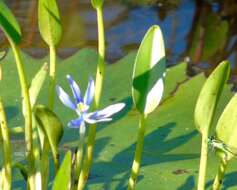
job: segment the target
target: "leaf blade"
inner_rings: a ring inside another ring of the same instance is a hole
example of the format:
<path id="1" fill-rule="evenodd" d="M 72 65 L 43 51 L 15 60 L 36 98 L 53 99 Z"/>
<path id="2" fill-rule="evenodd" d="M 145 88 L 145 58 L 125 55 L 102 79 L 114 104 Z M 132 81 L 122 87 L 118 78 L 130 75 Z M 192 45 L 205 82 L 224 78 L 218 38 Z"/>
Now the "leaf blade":
<path id="1" fill-rule="evenodd" d="M 8 8 L 2 0 L 0 0 L 0 26 L 9 40 L 13 41 L 15 44 L 19 44 L 22 36 L 20 27 L 16 19 L 9 8 Z"/>
<path id="2" fill-rule="evenodd" d="M 71 171 L 71 153 L 72 152 L 68 151 L 64 158 L 64 159 L 62 163 L 55 179 L 53 184 L 53 188 L 52 188 L 53 190 L 64 189 L 68 189 L 69 185 L 70 185 Z"/>
<path id="3" fill-rule="evenodd" d="M 57 159 L 58 155 L 58 146 L 63 135 L 63 126 L 61 122 L 58 118 L 57 115 L 48 108 L 46 106 L 40 105 L 36 105 L 35 108 L 34 114 L 39 127 L 40 127 L 45 134 L 45 135 L 48 139 L 52 152 L 54 159 Z"/>
<path id="4" fill-rule="evenodd" d="M 208 78 L 203 86 L 198 98 L 195 109 L 194 114 L 194 118 L 196 127 L 201 133 L 208 132 L 209 132 L 212 120 L 213 120 L 214 113 L 221 94 L 223 89 L 224 85 L 228 78 L 230 73 L 230 67 L 229 62 L 225 61 L 224 61 L 220 63 L 220 64 L 212 73 Z"/>
<path id="5" fill-rule="evenodd" d="M 159 26 L 154 25 L 149 29 L 144 38 L 139 48 L 136 58 L 134 66 L 133 75 L 133 79 L 132 94 L 134 103 L 137 109 L 142 113 L 147 114 L 153 111 L 157 107 L 160 102 L 161 98 L 163 94 L 164 86 L 163 78 L 165 71 L 166 66 L 165 59 L 165 50 L 164 46 L 163 37 Z"/>
<path id="6" fill-rule="evenodd" d="M 61 38 L 62 34 L 62 29 L 60 16 L 59 11 L 56 0 L 39 0 L 38 5 L 38 18 L 39 30 L 42 37 L 45 42 L 50 46 L 56 46 L 59 42 Z"/>

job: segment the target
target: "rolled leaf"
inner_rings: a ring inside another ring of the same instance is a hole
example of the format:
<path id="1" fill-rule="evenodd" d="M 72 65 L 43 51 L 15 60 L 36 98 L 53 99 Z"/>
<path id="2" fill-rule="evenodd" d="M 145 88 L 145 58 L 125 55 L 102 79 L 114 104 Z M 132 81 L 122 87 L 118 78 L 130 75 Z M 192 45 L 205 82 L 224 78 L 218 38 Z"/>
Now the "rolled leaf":
<path id="1" fill-rule="evenodd" d="M 166 67 L 165 58 L 165 51 L 162 33 L 159 27 L 155 25 L 150 28 L 146 34 L 139 48 L 136 58 L 133 73 L 132 94 L 134 103 L 137 109 L 142 113 L 147 114 L 153 111 L 157 107 L 161 100 L 163 93 L 164 87 L 164 83 L 163 79 L 165 72 Z"/>
<path id="2" fill-rule="evenodd" d="M 4 0 L 0 0 L 0 26 L 3 31 L 10 41 L 14 42 L 15 44 L 19 44 L 21 40 L 22 35 L 21 32 L 20 27 L 16 19 L 10 10 L 5 4 L 3 1 Z"/>
<path id="3" fill-rule="evenodd" d="M 41 35 L 44 41 L 50 46 L 56 46 L 59 42 L 61 38 L 62 34 L 62 29 L 59 11 L 56 0 L 39 0 L 38 5 L 38 12 L 39 30 Z"/>
<path id="4" fill-rule="evenodd" d="M 64 158 L 64 159 L 60 167 L 53 184 L 53 190 L 57 190 L 61 189 L 64 190 L 69 189 L 71 178 L 71 162 L 72 164 L 71 157 L 71 153 L 72 152 L 68 151 Z"/>
<path id="5" fill-rule="evenodd" d="M 210 130 L 211 123 L 213 119 L 213 117 L 218 101 L 223 90 L 224 85 L 229 77 L 230 70 L 230 66 L 228 61 L 224 61 L 219 64 L 219 65 L 212 73 L 208 78 L 205 83 L 200 93 L 196 104 L 194 116 L 196 128 L 202 133 L 208 133 Z"/>
<path id="6" fill-rule="evenodd" d="M 92 5 L 95 9 L 100 8 L 104 5 L 103 4 L 104 0 L 91 0 L 91 3 Z"/>
<path id="7" fill-rule="evenodd" d="M 235 94 L 235 95 L 230 101 L 224 110 L 221 116 L 218 121 L 216 131 L 216 137 L 219 141 L 224 143 L 227 149 L 226 154 L 228 155 L 222 154 L 218 154 L 222 157 L 223 156 L 228 156 L 225 158 L 230 159 L 237 155 L 237 94 Z"/>
<path id="8" fill-rule="evenodd" d="M 38 125 L 48 139 L 52 152 L 54 159 L 57 159 L 58 157 L 58 146 L 63 135 L 63 126 L 61 122 L 54 112 L 53 112 L 48 108 L 45 106 L 41 105 L 37 105 L 34 112 L 36 120 L 38 124 Z"/>
<path id="9" fill-rule="evenodd" d="M 32 80 L 29 91 L 31 106 L 33 109 L 35 104 L 41 89 L 42 89 L 44 83 L 47 76 L 48 70 L 48 65 L 49 64 L 45 63 L 36 74 Z M 23 113 L 25 113 L 25 110 L 24 105 L 25 105 L 23 102 L 22 107 L 23 105 Z M 22 100 L 24 101 L 24 99 Z"/>
<path id="10" fill-rule="evenodd" d="M 44 64 L 36 74 L 31 83 L 29 91 L 30 93 L 30 100 L 32 108 L 33 108 L 35 104 L 41 89 L 42 89 L 42 87 L 44 83 L 47 76 L 48 70 L 48 65 L 49 64 L 45 63 Z"/>

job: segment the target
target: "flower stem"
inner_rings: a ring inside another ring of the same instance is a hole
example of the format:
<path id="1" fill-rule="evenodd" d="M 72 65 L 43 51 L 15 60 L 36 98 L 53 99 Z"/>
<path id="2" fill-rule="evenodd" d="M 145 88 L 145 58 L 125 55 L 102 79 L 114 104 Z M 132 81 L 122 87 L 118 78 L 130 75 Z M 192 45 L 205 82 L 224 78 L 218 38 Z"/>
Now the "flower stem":
<path id="1" fill-rule="evenodd" d="M 56 50 L 54 46 L 55 45 L 51 45 L 50 47 L 49 45 L 50 57 L 50 69 L 49 73 L 50 77 L 49 92 L 49 108 L 53 110 L 54 106 L 55 92 L 56 76 Z"/>
<path id="2" fill-rule="evenodd" d="M 79 181 L 79 177 L 81 172 L 82 163 L 84 151 L 85 135 L 86 128 L 85 127 L 85 123 L 83 122 L 80 127 L 80 132 L 79 130 L 80 137 L 79 141 L 78 148 L 76 155 L 75 172 L 75 179 L 77 179 Z M 78 182 L 78 187 L 79 185 L 79 184 Z"/>
<path id="3" fill-rule="evenodd" d="M 30 100 L 28 88 L 24 68 L 22 63 L 22 59 L 20 53 L 19 47 L 17 47 L 11 40 L 10 43 L 14 54 L 17 68 L 20 82 L 23 100 L 25 100 L 23 102 L 25 110 L 25 116 L 24 114 L 25 120 L 25 132 L 26 152 L 26 158 L 28 162 L 29 166 L 28 183 L 29 186 L 31 190 L 34 190 L 35 188 L 34 176 L 35 172 L 34 163 L 33 146 L 32 135 L 32 113 Z"/>
<path id="4" fill-rule="evenodd" d="M 200 164 L 199 171 L 198 186 L 198 190 L 203 190 L 205 189 L 205 185 L 206 169 L 207 164 L 208 148 L 208 132 L 204 132 L 202 135 L 202 139 L 201 152 Z"/>
<path id="5" fill-rule="evenodd" d="M 213 185 L 213 190 L 219 190 L 223 182 L 223 180 L 225 173 L 228 162 L 223 159 L 221 159 L 217 175 L 216 175 Z"/>
<path id="6" fill-rule="evenodd" d="M 133 163 L 129 180 L 128 189 L 128 190 L 132 190 L 135 189 L 136 181 L 139 174 L 139 172 L 142 156 L 143 149 L 144 143 L 145 129 L 145 125 L 146 115 L 144 114 L 143 113 L 140 117 L 139 128 L 137 142 L 135 154 Z"/>
<path id="7" fill-rule="evenodd" d="M 96 9 L 97 11 L 98 32 L 98 50 L 99 54 L 98 61 L 96 78 L 95 89 L 95 93 L 94 106 L 96 110 L 99 106 L 100 99 L 103 85 L 104 74 L 105 66 L 105 41 L 104 30 L 103 13 L 103 9 L 104 8 L 100 7 Z M 96 126 L 95 124 L 90 126 L 89 131 L 87 144 L 85 157 L 83 161 L 83 165 L 78 184 L 78 190 L 82 190 L 86 184 L 90 169 L 92 164 L 94 147 L 96 134 Z"/>
<path id="8" fill-rule="evenodd" d="M 8 128 L 7 123 L 6 116 L 3 104 L 0 98 L 0 121 L 1 131 L 3 143 L 3 158 L 4 162 L 2 171 L 2 175 L 1 177 L 3 181 L 3 187 L 1 187 L 5 190 L 11 190 L 12 171 L 11 170 L 12 161 L 11 156 L 11 145 L 10 141 Z"/>

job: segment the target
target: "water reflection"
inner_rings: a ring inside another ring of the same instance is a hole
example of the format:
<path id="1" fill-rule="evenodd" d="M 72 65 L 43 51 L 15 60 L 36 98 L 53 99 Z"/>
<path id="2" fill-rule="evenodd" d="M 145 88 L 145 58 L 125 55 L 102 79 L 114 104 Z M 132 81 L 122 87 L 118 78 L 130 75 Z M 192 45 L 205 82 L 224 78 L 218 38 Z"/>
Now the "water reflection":
<path id="1" fill-rule="evenodd" d="M 138 1 L 132 0 L 122 0 L 118 1 L 112 0 L 107 0 L 105 6 L 105 23 L 107 43 L 107 59 L 111 62 L 120 58 L 130 51 L 137 49 L 139 44 L 147 29 L 154 24 L 159 24 L 164 33 L 169 65 L 173 65 L 184 59 L 189 60 L 189 66 L 188 73 L 192 75 L 203 70 L 208 74 L 221 60 L 228 58 L 232 64 L 232 80 L 237 83 L 237 70 L 236 66 L 237 56 L 236 57 L 237 47 L 236 27 L 237 21 L 237 4 L 235 0 L 218 1 L 210 0 L 203 1 L 199 0 L 142 0 Z M 91 47 L 96 48 L 97 44 L 97 30 L 96 15 L 90 4 L 90 0 L 75 1 L 59 0 L 60 10 L 61 11 L 64 35 L 59 47 L 59 55 L 65 57 L 71 55 L 79 48 L 86 47 Z M 20 22 L 23 30 L 24 37 L 21 45 L 26 51 L 35 56 L 39 57 L 44 56 L 47 52 L 46 46 L 41 39 L 37 27 L 37 0 L 9 0 L 7 2 Z M 8 45 L 2 34 L 0 34 L 0 48 L 4 48 Z"/>

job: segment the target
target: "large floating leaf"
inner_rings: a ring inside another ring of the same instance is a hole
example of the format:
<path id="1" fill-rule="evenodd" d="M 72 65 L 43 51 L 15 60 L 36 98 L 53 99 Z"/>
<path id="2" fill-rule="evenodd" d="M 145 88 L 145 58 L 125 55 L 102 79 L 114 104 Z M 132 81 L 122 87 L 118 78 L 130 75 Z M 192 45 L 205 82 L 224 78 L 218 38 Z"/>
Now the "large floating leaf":
<path id="1" fill-rule="evenodd" d="M 54 112 L 53 112 L 48 108 L 42 105 L 37 105 L 35 108 L 35 117 L 37 121 L 39 126 L 44 132 L 48 139 L 54 158 L 57 158 L 58 156 L 58 146 L 62 137 L 63 133 L 63 126 L 58 118 Z"/>
<path id="2" fill-rule="evenodd" d="M 200 140 L 194 127 L 194 122 L 193 115 L 198 96 L 206 79 L 202 74 L 196 76 L 189 80 L 186 74 L 186 64 L 180 64 L 167 70 L 165 80 L 165 95 L 159 107 L 152 112 L 147 120 L 147 132 L 145 137 L 145 141 L 143 159 L 143 163 L 137 185 L 138 190 L 143 189 L 156 190 L 158 186 L 163 190 L 192 190 L 196 189 L 200 150 Z M 92 190 L 107 189 L 126 189 L 126 185 L 132 161 L 135 144 L 137 136 L 136 131 L 139 114 L 136 110 L 132 108 L 131 85 L 130 79 L 136 54 L 131 53 L 115 64 L 107 65 L 101 104 L 101 108 L 117 102 L 126 102 L 126 108 L 114 118 L 112 122 L 101 124 L 98 127 L 94 157 L 94 164 L 90 175 L 89 182 L 86 189 Z M 71 91 L 65 76 L 70 73 L 79 84 L 83 92 L 87 86 L 88 78 L 95 75 L 97 63 L 97 55 L 94 50 L 84 49 L 64 60 L 59 60 L 57 81 L 69 94 Z M 6 103 L 7 112 L 10 127 L 22 125 L 23 119 L 20 112 L 21 100 L 20 88 L 16 84 L 18 80 L 14 58 L 10 50 L 2 63 L 3 71 L 3 79 L 0 84 L 0 92 Z M 78 147 L 78 130 L 71 129 L 66 127 L 64 130 L 64 136 L 61 142 L 61 152 L 73 147 Z M 37 60 L 23 53 L 24 62 L 28 79 L 31 80 L 35 75 L 47 58 Z M 236 190 L 236 174 L 237 166 L 235 162 L 230 162 L 226 175 L 223 189 Z M 55 103 L 56 112 L 65 126 L 68 121 L 77 117 L 75 113 L 61 104 L 57 97 Z M 212 126 L 215 126 L 216 122 L 232 95 L 229 86 L 225 86 L 223 93 L 218 104 L 217 109 Z M 219 163 L 214 153 L 210 152 L 208 162 L 207 185 L 210 189 L 211 183 Z M 14 151 L 14 159 L 21 160 L 24 158 L 24 143 L 19 143 L 19 141 L 13 139 L 12 143 Z M 16 174 L 14 178 L 15 183 L 13 189 L 25 189 L 22 177 Z M 44 85 L 38 99 L 40 103 L 47 104 L 47 85 Z"/>
<path id="3" fill-rule="evenodd" d="M 237 93 L 230 101 L 226 107 L 219 120 L 217 126 L 216 131 L 216 135 L 217 139 L 224 143 L 227 147 L 229 151 L 226 152 L 228 160 L 236 156 L 237 152 Z M 226 156 L 224 154 L 220 154 L 222 157 L 223 155 Z"/>
<path id="4" fill-rule="evenodd" d="M 16 44 L 19 44 L 21 40 L 21 32 L 20 27 L 16 19 L 12 13 L 11 12 L 9 8 L 4 4 L 3 0 L 0 0 L 0 26 L 1 28 L 4 32 L 7 37 Z"/>
<path id="5" fill-rule="evenodd" d="M 71 178 L 71 162 L 72 164 L 71 157 L 71 153 L 72 152 L 68 151 L 64 158 L 64 159 L 57 174 L 53 184 L 53 190 L 58 190 L 60 189 L 65 190 L 69 189 L 70 182 Z"/>
<path id="6" fill-rule="evenodd" d="M 194 115 L 196 127 L 202 133 L 211 131 L 210 130 L 210 128 L 213 117 L 216 107 L 217 104 L 223 89 L 224 85 L 226 81 L 229 77 L 230 69 L 229 62 L 225 61 L 218 66 L 208 78 L 203 87 L 200 93 L 195 109 L 195 115 Z"/>
<path id="7" fill-rule="evenodd" d="M 41 35 L 45 42 L 50 46 L 54 46 L 58 44 L 61 38 L 62 34 L 62 30 L 60 16 L 56 0 L 39 0 L 38 6 L 38 10 L 39 30 L 41 34 Z"/>
<path id="8" fill-rule="evenodd" d="M 153 111 L 157 107 L 161 100 L 163 94 L 164 86 L 163 78 L 165 71 L 165 52 L 163 38 L 161 31 L 159 26 L 152 26 L 148 31 L 145 36 L 139 48 L 135 62 L 133 74 L 133 87 L 132 89 L 133 99 L 137 109 L 142 113 L 147 114 Z"/>

